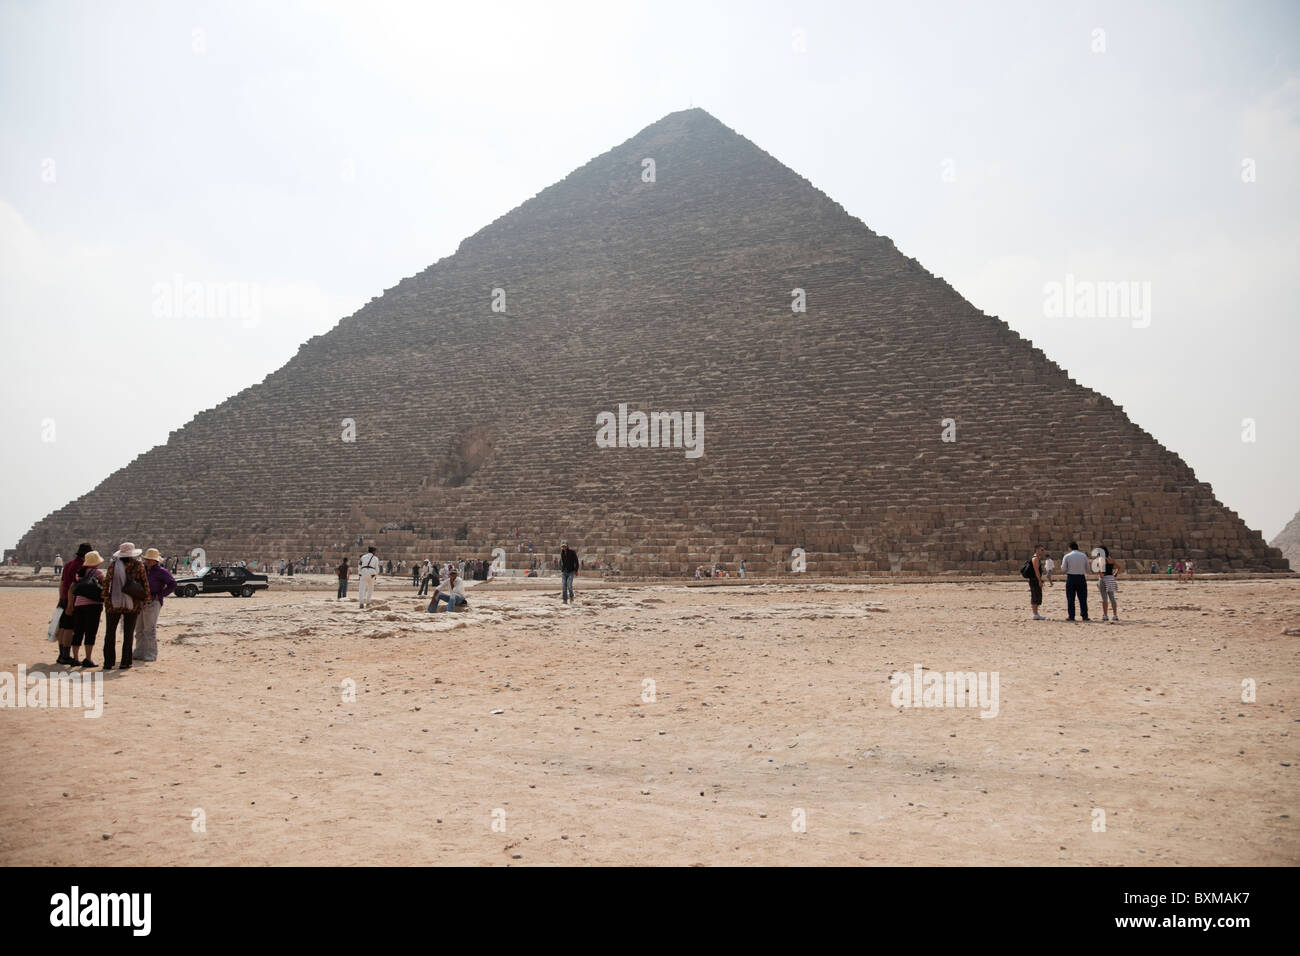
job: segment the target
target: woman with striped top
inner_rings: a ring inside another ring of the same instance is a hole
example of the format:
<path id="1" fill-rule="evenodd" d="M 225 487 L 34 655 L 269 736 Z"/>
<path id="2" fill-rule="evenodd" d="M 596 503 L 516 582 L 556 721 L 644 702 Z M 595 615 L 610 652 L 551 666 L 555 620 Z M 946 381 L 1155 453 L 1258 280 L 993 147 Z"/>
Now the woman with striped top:
<path id="1" fill-rule="evenodd" d="M 1123 571 L 1123 562 L 1119 559 L 1112 559 L 1109 555 L 1107 547 L 1101 546 L 1099 589 L 1102 601 L 1103 621 L 1113 620 L 1115 623 L 1119 621 L 1116 601 L 1117 585 L 1116 576 Z M 1110 617 L 1107 616 L 1108 602 L 1111 613 Z"/>

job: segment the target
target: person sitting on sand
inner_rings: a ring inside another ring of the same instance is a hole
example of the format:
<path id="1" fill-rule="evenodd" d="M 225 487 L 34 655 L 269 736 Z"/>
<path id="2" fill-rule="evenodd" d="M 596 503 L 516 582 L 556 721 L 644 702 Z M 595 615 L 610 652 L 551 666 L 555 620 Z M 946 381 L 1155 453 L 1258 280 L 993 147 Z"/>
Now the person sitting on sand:
<path id="1" fill-rule="evenodd" d="M 448 588 L 446 592 L 435 590 L 434 597 L 427 609 L 429 613 L 436 612 L 440 601 L 446 601 L 446 612 L 454 612 L 458 604 L 468 605 L 461 578 L 455 569 L 451 569 L 448 573 Z"/>

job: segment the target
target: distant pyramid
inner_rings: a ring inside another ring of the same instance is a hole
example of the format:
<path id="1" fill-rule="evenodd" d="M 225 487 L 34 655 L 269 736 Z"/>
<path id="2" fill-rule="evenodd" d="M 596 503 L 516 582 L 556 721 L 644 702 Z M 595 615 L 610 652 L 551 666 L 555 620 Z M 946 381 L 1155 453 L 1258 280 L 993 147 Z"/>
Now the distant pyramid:
<path id="1" fill-rule="evenodd" d="M 672 113 L 465 240 L 455 254 L 402 282 L 300 349 L 283 368 L 196 419 L 85 495 L 39 522 L 18 544 L 23 558 L 66 553 L 83 537 L 103 546 L 128 537 L 179 555 L 201 545 L 211 559 L 355 555 L 359 541 L 376 541 L 383 557 L 482 556 L 501 546 L 513 568 L 521 541 L 549 556 L 567 536 L 585 559 L 636 573 L 681 575 L 701 564 L 746 562 L 751 573 L 789 567 L 793 549 L 804 549 L 809 573 L 1013 571 L 1036 541 L 1059 553 L 1071 537 L 1141 561 L 1191 556 L 1201 569 L 1280 570 L 1286 562 L 1212 495 L 1213 490 L 1106 398 L 1079 385 L 998 319 L 986 315 L 802 178 L 700 109 Z M 614 442 L 640 439 L 635 411 L 703 414 L 703 455 L 690 458 L 682 448 L 598 447 L 598 417 L 615 416 Z M 355 441 L 345 441 L 345 418 L 355 422 Z M 801 289 L 807 311 L 793 312 Z"/>
<path id="2" fill-rule="evenodd" d="M 1280 533 L 1270 543 L 1273 548 L 1279 549 L 1289 562 L 1292 569 L 1300 569 L 1300 513 L 1297 513 Z"/>

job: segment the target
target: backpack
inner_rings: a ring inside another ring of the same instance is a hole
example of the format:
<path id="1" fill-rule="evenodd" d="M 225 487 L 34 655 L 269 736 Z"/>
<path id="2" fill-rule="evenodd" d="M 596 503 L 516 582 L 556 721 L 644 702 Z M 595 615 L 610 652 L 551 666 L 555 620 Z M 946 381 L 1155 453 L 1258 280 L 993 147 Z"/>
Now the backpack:
<path id="1" fill-rule="evenodd" d="M 75 596 L 89 599 L 98 602 L 102 602 L 102 587 L 100 581 L 93 576 L 93 569 L 86 569 L 81 571 L 77 582 L 72 589 Z"/>
<path id="2" fill-rule="evenodd" d="M 1035 575 L 1032 562 L 1034 560 L 1031 558 L 1025 562 L 1020 571 L 1022 576 L 1027 579 L 1034 579 Z"/>

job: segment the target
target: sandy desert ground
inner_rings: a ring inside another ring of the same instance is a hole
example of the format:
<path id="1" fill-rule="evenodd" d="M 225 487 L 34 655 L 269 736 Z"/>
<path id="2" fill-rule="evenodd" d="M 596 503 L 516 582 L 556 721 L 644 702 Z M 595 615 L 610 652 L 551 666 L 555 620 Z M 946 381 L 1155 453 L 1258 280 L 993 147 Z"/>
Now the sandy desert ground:
<path id="1" fill-rule="evenodd" d="M 924 864 L 1293 865 L 1300 861 L 1296 687 L 1300 672 L 1300 581 L 1122 581 L 1120 625 L 1065 623 L 1063 586 L 1047 591 L 1047 623 L 1028 620 L 1027 587 L 1011 583 L 639 587 L 581 590 L 575 607 L 563 607 L 554 589 L 475 587 L 470 614 L 428 616 L 410 587 L 386 578 L 371 612 L 322 591 L 275 589 L 250 600 L 219 596 L 166 602 L 158 662 L 105 675 L 102 718 L 71 709 L 0 708 L 0 864 L 191 864 Z M 54 590 L 0 587 L 0 671 L 49 670 L 56 650 L 43 640 Z M 934 670 L 999 673 L 998 711 L 891 706 L 890 674 Z M 1255 681 L 1256 701 L 1242 702 L 1246 679 Z"/>

